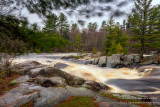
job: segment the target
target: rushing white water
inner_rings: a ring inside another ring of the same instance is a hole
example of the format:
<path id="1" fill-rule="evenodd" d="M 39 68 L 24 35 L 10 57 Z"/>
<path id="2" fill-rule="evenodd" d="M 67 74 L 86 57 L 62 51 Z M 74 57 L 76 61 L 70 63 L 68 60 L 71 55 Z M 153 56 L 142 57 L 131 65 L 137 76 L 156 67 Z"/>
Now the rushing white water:
<path id="1" fill-rule="evenodd" d="M 103 68 L 93 65 L 87 65 L 79 64 L 69 61 L 60 59 L 60 57 L 68 55 L 76 55 L 76 53 L 71 53 L 65 54 L 58 53 L 54 54 L 31 54 L 25 55 L 18 57 L 14 60 L 14 63 L 20 63 L 26 61 L 34 60 L 46 65 L 53 66 L 58 62 L 64 63 L 68 65 L 70 65 L 62 70 L 69 73 L 83 78 L 87 80 L 93 80 L 99 82 L 105 83 L 110 80 L 115 79 L 131 79 L 131 80 L 135 79 L 139 79 L 146 75 L 147 74 L 143 75 L 141 74 L 135 69 L 131 69 L 127 68 L 117 69 Z M 124 90 L 119 87 L 118 87 L 113 84 L 106 84 L 111 87 L 111 92 L 122 93 L 141 93 L 137 91 L 128 91 Z"/>

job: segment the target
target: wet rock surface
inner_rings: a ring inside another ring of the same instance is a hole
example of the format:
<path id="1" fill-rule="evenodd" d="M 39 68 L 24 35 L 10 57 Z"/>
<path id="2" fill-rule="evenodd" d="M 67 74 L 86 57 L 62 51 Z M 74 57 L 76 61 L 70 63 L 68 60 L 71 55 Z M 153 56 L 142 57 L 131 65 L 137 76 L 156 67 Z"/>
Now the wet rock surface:
<path id="1" fill-rule="evenodd" d="M 62 63 L 58 62 L 60 63 L 57 63 L 53 66 L 58 69 L 63 69 L 67 67 L 69 65 Z"/>

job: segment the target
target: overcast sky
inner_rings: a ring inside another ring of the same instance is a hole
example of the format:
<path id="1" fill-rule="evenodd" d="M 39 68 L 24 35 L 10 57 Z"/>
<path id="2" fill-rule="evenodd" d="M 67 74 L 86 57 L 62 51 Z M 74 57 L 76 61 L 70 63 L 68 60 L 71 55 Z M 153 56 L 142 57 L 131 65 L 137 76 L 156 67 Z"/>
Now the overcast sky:
<path id="1" fill-rule="evenodd" d="M 83 26 L 84 28 L 88 26 L 86 25 L 90 22 L 97 22 L 99 26 L 100 27 L 103 20 L 107 21 L 110 16 L 111 13 L 107 13 L 102 17 L 91 17 L 88 19 L 84 18 L 86 17 L 76 15 L 70 16 L 69 15 L 68 20 L 70 25 L 74 23 L 77 23 L 77 20 L 81 20 L 81 19 L 86 21 L 85 26 Z M 35 14 L 30 14 L 25 10 L 23 10 L 23 14 L 26 16 L 28 16 L 28 20 L 32 23 L 38 23 L 39 25 L 39 26 L 43 27 L 43 21 Z M 122 8 L 120 9 L 125 12 L 130 13 L 132 8 L 133 8 L 134 4 L 135 3 L 130 3 L 131 4 L 127 4 L 127 6 L 125 6 Z M 122 23 L 125 18 L 126 20 L 127 16 L 126 14 L 125 16 L 123 16 L 115 18 L 115 21 L 118 22 Z M 160 4 L 160 0 L 153 0 L 152 5 L 155 5 Z M 57 15 L 60 13 L 59 11 L 54 13 L 58 14 Z M 64 10 L 60 11 L 63 12 L 63 11 Z"/>

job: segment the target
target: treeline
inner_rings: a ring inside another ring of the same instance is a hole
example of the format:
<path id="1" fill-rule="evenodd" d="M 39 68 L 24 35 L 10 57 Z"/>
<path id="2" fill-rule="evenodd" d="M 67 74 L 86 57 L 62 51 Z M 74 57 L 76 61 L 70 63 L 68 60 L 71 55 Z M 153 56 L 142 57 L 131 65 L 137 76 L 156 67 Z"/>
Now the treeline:
<path id="1" fill-rule="evenodd" d="M 96 22 L 94 23 L 90 23 L 88 24 L 88 28 L 81 31 L 79 31 L 76 24 L 72 25 L 71 33 L 70 36 L 70 40 L 72 43 L 74 48 L 76 48 L 80 51 L 84 49 L 90 51 L 97 49 L 95 50 L 101 51 L 107 54 L 108 55 L 119 53 L 125 54 L 128 53 L 136 53 L 140 54 L 143 59 L 143 53 L 148 53 L 151 51 L 160 51 L 160 12 L 159 14 L 160 9 L 160 5 L 155 6 L 151 6 L 151 4 L 152 0 L 136 0 L 135 3 L 135 7 L 133 10 L 131 15 L 129 15 L 127 20 L 124 20 L 122 26 L 118 21 L 117 23 L 113 20 L 112 16 L 108 21 L 103 21 L 100 30 L 97 30 L 98 26 Z M 75 41 L 78 41 L 81 40 L 81 48 L 76 46 L 76 44 L 74 47 L 74 43 L 78 43 Z M 80 39 L 76 39 L 76 34 L 78 34 L 77 38 L 82 38 Z"/>
<path id="2" fill-rule="evenodd" d="M 65 47 L 70 44 L 69 40 L 61 36 L 61 34 L 54 32 L 51 32 L 50 25 L 49 26 L 50 22 L 52 24 L 48 18 L 45 22 L 46 24 L 44 28 L 46 30 L 40 30 L 40 29 L 37 24 L 30 24 L 27 20 L 26 18 L 18 18 L 12 15 L 1 15 L 0 20 L 0 51 L 3 52 L 11 52 L 9 53 L 17 52 L 21 53 L 26 52 L 49 52 L 57 50 L 57 49 L 61 51 L 65 51 Z M 62 14 L 61 21 L 61 31 L 63 30 L 64 26 L 62 25 L 66 22 L 63 22 L 63 16 Z M 62 34 L 64 37 L 65 35 Z M 51 25 L 52 27 L 54 26 L 52 25 Z"/>
<path id="3" fill-rule="evenodd" d="M 101 27 L 99 28 L 97 22 L 90 22 L 87 28 L 80 29 L 76 23 L 71 25 L 71 27 L 67 20 L 67 17 L 62 13 L 58 16 L 55 14 L 51 14 L 47 15 L 44 21 L 44 25 L 43 29 L 39 29 L 38 24 L 32 24 L 32 25 L 28 22 L 26 18 L 18 18 L 14 16 L 10 15 L 1 15 L 0 20 L 0 37 L 1 35 L 0 42 L 1 42 L 0 51 L 5 52 L 3 51 L 18 52 L 27 52 L 25 51 L 34 52 L 41 52 L 70 51 L 70 52 L 77 51 L 84 51 L 95 52 L 100 51 L 107 55 L 119 53 L 125 54 L 130 53 L 139 53 L 143 57 L 143 53 L 148 53 L 151 51 L 159 51 L 160 45 L 160 5 L 155 6 L 151 6 L 152 0 L 135 0 L 135 7 L 131 15 L 129 15 L 127 20 L 124 20 L 122 26 L 119 22 L 115 22 L 114 18 L 112 17 L 107 21 L 103 21 Z"/>

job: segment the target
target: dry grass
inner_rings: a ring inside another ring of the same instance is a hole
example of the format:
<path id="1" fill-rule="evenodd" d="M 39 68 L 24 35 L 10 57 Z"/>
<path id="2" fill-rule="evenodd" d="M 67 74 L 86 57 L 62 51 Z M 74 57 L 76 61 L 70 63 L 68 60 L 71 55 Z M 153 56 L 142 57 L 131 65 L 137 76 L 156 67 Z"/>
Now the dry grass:
<path id="1" fill-rule="evenodd" d="M 0 79 L 0 95 L 2 95 L 7 91 L 15 87 L 16 85 L 17 84 L 11 85 L 10 86 L 10 82 L 15 79 L 21 76 L 19 75 L 15 75 L 17 74 L 10 76 L 12 77 L 5 76 L 1 76 Z"/>

